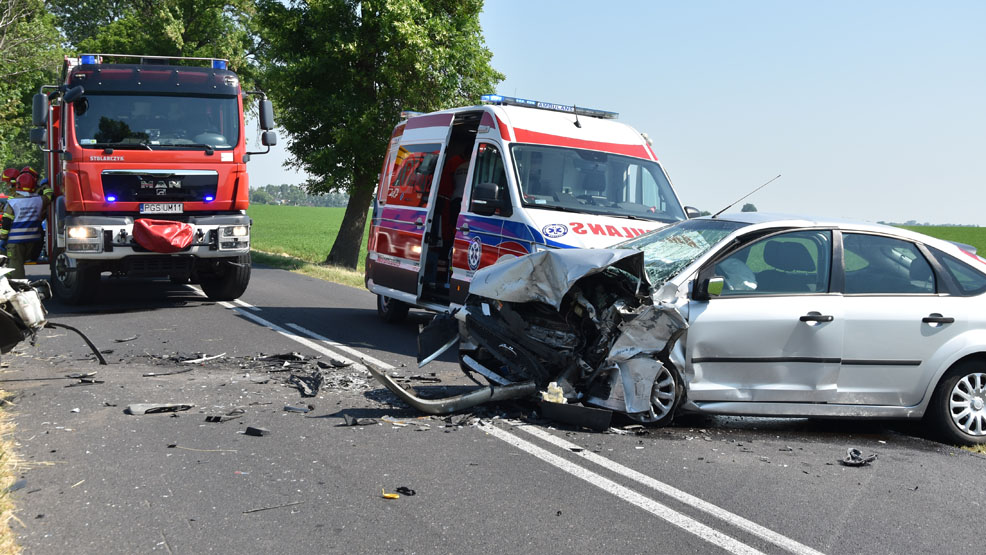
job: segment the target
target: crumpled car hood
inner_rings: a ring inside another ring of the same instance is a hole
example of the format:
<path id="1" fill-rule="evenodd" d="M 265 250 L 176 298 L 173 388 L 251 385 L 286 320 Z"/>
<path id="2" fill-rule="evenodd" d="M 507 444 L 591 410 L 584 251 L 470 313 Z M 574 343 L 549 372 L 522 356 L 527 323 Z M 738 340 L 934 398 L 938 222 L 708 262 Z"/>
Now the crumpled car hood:
<path id="1" fill-rule="evenodd" d="M 502 261 L 476 272 L 470 285 L 471 294 L 507 302 L 542 302 L 559 309 L 564 296 L 579 279 L 600 272 L 611 266 L 621 269 L 641 279 L 645 284 L 649 284 L 644 267 L 643 252 L 632 249 L 554 249 L 526 255 L 518 258 Z"/>

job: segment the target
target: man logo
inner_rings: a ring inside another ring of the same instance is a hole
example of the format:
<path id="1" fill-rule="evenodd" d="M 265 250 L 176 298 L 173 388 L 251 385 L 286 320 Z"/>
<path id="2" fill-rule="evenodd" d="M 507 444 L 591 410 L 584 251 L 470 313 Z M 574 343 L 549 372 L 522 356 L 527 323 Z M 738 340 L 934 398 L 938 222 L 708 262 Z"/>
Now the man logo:
<path id="1" fill-rule="evenodd" d="M 568 233 L 568 228 L 563 224 L 559 224 L 549 224 L 543 227 L 542 232 L 544 236 L 552 239 L 562 237 Z"/>

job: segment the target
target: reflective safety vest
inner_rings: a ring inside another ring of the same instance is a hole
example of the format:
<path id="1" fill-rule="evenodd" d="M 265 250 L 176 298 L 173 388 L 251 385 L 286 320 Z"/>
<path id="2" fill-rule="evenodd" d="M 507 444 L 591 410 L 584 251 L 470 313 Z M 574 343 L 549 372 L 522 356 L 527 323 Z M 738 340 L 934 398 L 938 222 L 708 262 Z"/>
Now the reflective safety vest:
<path id="1" fill-rule="evenodd" d="M 8 201 L 14 213 L 14 217 L 8 237 L 8 243 L 24 243 L 42 241 L 42 231 L 41 222 L 43 218 L 42 211 L 44 199 L 38 195 L 30 197 L 12 197 Z"/>

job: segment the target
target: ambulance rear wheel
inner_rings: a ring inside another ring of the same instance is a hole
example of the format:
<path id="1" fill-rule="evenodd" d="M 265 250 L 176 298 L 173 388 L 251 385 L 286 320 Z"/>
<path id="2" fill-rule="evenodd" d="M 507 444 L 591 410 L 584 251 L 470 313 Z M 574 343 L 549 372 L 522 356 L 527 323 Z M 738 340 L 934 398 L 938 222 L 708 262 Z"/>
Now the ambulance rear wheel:
<path id="1" fill-rule="evenodd" d="M 409 311 L 410 306 L 401 301 L 381 295 L 377 295 L 377 307 L 378 315 L 385 321 L 389 323 L 397 323 L 403 321 L 406 317 Z"/>
<path id="2" fill-rule="evenodd" d="M 200 286 L 209 299 L 216 302 L 223 301 L 229 301 L 239 298 L 246 290 L 249 282 L 251 270 L 251 258 L 249 253 L 218 264 L 218 269 L 214 273 L 200 277 Z"/>
<path id="3" fill-rule="evenodd" d="M 55 297 L 66 304 L 75 305 L 86 304 L 94 298 L 100 281 L 100 273 L 97 267 L 82 261 L 73 262 L 65 253 L 64 249 L 55 249 L 50 262 L 51 285 Z"/>

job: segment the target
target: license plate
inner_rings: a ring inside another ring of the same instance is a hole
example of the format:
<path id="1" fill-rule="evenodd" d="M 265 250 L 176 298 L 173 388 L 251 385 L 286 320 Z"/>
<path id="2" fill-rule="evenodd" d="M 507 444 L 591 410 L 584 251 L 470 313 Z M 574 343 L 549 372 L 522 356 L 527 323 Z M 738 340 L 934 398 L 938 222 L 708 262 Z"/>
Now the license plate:
<path id="1" fill-rule="evenodd" d="M 176 214 L 183 213 L 183 203 L 141 203 L 139 208 L 140 214 Z"/>

